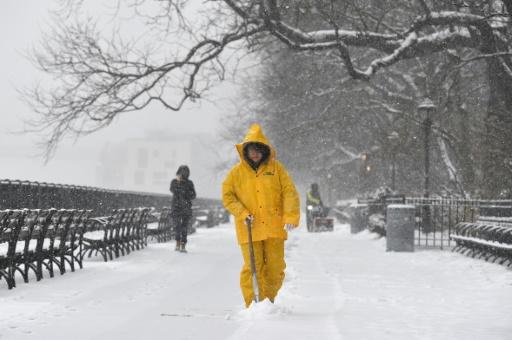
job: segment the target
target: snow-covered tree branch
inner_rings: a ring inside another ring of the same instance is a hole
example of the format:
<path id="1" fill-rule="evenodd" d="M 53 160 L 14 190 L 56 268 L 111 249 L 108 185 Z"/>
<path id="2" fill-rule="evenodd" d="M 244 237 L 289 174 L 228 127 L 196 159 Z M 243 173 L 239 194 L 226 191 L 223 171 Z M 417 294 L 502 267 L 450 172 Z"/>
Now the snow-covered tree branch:
<path id="1" fill-rule="evenodd" d="M 82 134 L 101 129 L 123 113 L 141 110 L 155 102 L 172 111 L 180 110 L 186 102 L 196 100 L 223 78 L 227 61 L 226 50 L 233 49 L 254 51 L 272 45 L 275 52 L 286 47 L 297 52 L 323 53 L 344 67 L 351 78 L 368 82 L 381 72 L 409 60 L 427 58 L 439 52 L 449 52 L 463 64 L 465 51 L 472 51 L 472 58 L 480 58 L 487 63 L 487 74 L 491 88 L 488 111 L 489 128 L 503 117 L 512 125 L 512 117 L 506 113 L 512 102 L 509 95 L 512 90 L 512 59 L 510 55 L 510 1 L 455 1 L 447 3 L 435 1 L 342 1 L 316 0 L 296 2 L 289 0 L 212 0 L 204 2 L 193 0 L 135 0 L 117 3 L 117 13 L 133 10 L 128 22 L 141 25 L 148 31 L 134 39 L 125 39 L 121 25 L 127 22 L 113 19 L 114 32 L 110 37 L 104 33 L 104 27 L 98 28 L 95 20 L 80 14 L 87 2 L 63 0 L 67 15 L 56 19 L 55 28 L 34 52 L 36 64 L 53 79 L 49 85 L 36 86 L 25 96 L 41 118 L 31 124 L 34 129 L 48 133 L 47 145 L 50 152 L 67 133 Z M 497 135 L 485 143 L 494 146 L 503 145 L 504 136 Z M 397 90 L 396 96 L 408 97 Z M 494 164 L 491 156 L 487 163 Z"/>

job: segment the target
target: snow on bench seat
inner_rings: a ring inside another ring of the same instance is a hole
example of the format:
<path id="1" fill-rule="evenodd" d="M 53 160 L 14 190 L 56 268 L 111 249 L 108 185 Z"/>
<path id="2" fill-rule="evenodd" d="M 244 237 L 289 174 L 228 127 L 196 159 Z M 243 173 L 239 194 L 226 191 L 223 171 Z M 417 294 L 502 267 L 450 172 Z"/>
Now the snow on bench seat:
<path id="1" fill-rule="evenodd" d="M 104 238 L 104 231 L 102 230 L 97 230 L 95 231 L 91 231 L 84 233 L 84 239 L 95 240 L 103 240 Z"/>
<path id="2" fill-rule="evenodd" d="M 147 225 L 147 229 L 157 230 L 158 228 L 159 223 L 158 222 L 154 222 L 152 223 L 148 223 Z"/>
<path id="3" fill-rule="evenodd" d="M 463 241 L 471 242 L 479 244 L 497 248 L 508 250 L 512 250 L 512 245 L 510 244 L 506 244 L 498 242 L 485 240 L 477 238 L 455 235 L 451 235 L 450 237 L 456 241 L 458 240 Z"/>

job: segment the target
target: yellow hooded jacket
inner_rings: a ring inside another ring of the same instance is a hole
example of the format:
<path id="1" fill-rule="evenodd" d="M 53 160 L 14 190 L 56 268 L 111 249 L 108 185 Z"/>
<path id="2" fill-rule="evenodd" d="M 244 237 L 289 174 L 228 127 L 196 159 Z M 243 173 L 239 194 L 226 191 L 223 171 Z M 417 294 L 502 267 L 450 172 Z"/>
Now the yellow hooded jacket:
<path id="1" fill-rule="evenodd" d="M 235 145 L 240 157 L 240 162 L 232 168 L 223 182 L 222 193 L 224 206 L 234 215 L 235 219 L 238 244 L 248 243 L 247 227 L 244 222 L 249 215 L 254 216 L 252 234 L 253 242 L 260 241 L 270 238 L 276 238 L 287 239 L 287 233 L 284 229 L 284 224 L 292 224 L 298 227 L 300 216 L 300 207 L 299 196 L 290 176 L 282 164 L 275 159 L 276 152 L 263 134 L 259 125 L 254 123 L 250 128 L 242 143 Z M 270 155 L 267 161 L 261 164 L 256 171 L 248 164 L 243 155 L 243 148 L 245 144 L 250 142 L 257 142 L 267 145 L 270 149 Z"/>

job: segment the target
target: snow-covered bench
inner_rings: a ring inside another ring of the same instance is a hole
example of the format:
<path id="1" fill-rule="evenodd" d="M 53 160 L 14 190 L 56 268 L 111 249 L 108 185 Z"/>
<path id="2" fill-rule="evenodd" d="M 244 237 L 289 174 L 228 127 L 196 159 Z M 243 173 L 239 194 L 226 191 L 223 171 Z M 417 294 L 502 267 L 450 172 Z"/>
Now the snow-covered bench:
<path id="1" fill-rule="evenodd" d="M 378 234 L 382 236 L 386 236 L 386 218 L 384 214 L 380 213 L 374 213 L 368 217 L 368 223 L 367 227 L 370 232 L 373 232 Z"/>
<path id="2" fill-rule="evenodd" d="M 82 259 L 80 253 L 82 237 L 90 211 L 84 210 L 59 210 L 53 209 L 43 210 L 37 209 L 31 210 L 25 209 L 23 210 L 8 210 L 0 211 L 0 269 L 0 277 L 6 280 L 9 288 L 16 286 L 15 274 L 20 273 L 25 283 L 29 281 L 30 272 L 34 273 L 38 281 L 43 278 L 43 269 L 48 270 L 50 277 L 54 277 L 54 265 L 63 275 L 66 270 L 66 265 L 74 272 L 76 263 L 82 268 Z"/>
<path id="3" fill-rule="evenodd" d="M 174 227 L 172 222 L 171 213 L 171 209 L 168 207 L 163 207 L 161 211 L 156 214 L 159 221 L 148 224 L 147 233 L 148 237 L 156 239 L 158 243 L 167 242 L 171 240 L 174 234 Z"/>
<path id="4" fill-rule="evenodd" d="M 508 266 L 512 265 L 512 223 L 508 221 L 488 219 L 482 219 L 473 223 L 458 223 L 449 237 L 456 242 L 456 246 L 454 250 L 473 257 L 483 258 L 487 261 L 497 262 L 503 264 L 508 262 Z"/>
<path id="5" fill-rule="evenodd" d="M 101 254 L 105 262 L 114 258 L 128 254 L 132 251 L 144 248 L 147 244 L 147 224 L 149 208 L 136 208 L 132 209 L 117 209 L 113 211 L 113 215 L 106 217 L 102 217 L 90 219 L 88 228 L 83 237 L 83 245 L 82 256 L 87 254 L 90 258 L 94 252 L 96 254 Z"/>
<path id="6" fill-rule="evenodd" d="M 6 281 L 9 289 L 13 288 L 14 284 L 13 278 L 14 274 L 13 269 L 14 269 L 13 260 L 14 258 L 13 253 L 15 249 L 17 237 L 15 237 L 16 228 L 19 224 L 18 219 L 22 217 L 21 211 L 18 211 L 15 217 L 12 210 L 4 210 L 0 212 L 0 278 Z"/>
<path id="7" fill-rule="evenodd" d="M 374 232 L 382 236 L 386 236 L 386 220 L 387 206 L 391 204 L 405 204 L 405 196 L 401 195 L 388 194 L 386 195 L 380 195 L 376 198 L 360 199 L 357 200 L 357 204 L 352 205 L 353 209 L 365 209 L 364 214 L 365 221 L 354 220 L 352 223 L 366 225 L 366 227 L 369 231 Z M 361 225 L 359 227 L 354 229 L 361 229 Z M 361 218 L 353 216 L 356 219 Z"/>

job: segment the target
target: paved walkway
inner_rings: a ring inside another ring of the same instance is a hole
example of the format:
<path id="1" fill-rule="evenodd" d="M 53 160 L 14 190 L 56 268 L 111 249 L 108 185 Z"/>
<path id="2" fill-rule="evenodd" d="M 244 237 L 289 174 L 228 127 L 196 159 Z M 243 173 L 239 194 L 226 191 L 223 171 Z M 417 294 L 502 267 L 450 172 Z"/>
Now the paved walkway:
<path id="1" fill-rule="evenodd" d="M 287 243 L 287 278 L 275 305 L 264 303 L 244 311 L 238 285 L 238 275 L 242 263 L 231 224 L 212 229 L 200 229 L 190 239 L 188 255 L 174 252 L 172 244 L 152 244 L 146 249 L 104 264 L 100 259 L 87 260 L 83 270 L 28 284 L 20 283 L 18 288 L 9 291 L 2 285 L 0 291 L 0 339 L 68 339 L 71 333 L 74 339 L 258 339 L 419 339 L 510 339 L 512 332 L 512 270 L 445 251 L 418 251 L 414 253 L 385 253 L 384 240 L 367 233 L 354 236 L 349 234 L 347 226 L 337 226 L 334 233 L 311 234 L 302 229 L 293 233 Z"/>

